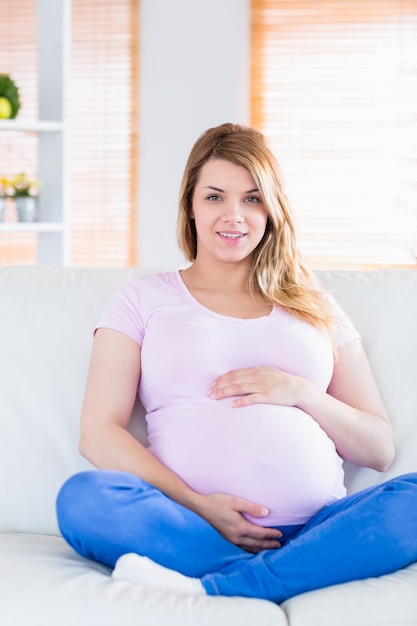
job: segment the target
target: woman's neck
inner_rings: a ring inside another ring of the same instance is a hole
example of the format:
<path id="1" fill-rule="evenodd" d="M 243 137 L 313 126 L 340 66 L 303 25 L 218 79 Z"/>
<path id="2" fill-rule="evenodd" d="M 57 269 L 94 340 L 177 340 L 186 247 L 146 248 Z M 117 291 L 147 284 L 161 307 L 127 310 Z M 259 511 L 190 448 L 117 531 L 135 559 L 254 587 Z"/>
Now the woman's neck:
<path id="1" fill-rule="evenodd" d="M 249 268 L 246 264 L 239 266 L 236 264 L 224 264 L 218 265 L 214 264 L 208 265 L 200 263 L 196 260 L 190 267 L 182 271 L 182 275 L 186 283 L 190 288 L 229 293 L 249 293 Z"/>
<path id="2" fill-rule="evenodd" d="M 185 270 L 182 270 L 181 275 L 185 285 L 193 297 L 205 307 L 217 313 L 231 317 L 250 319 L 267 316 L 271 312 L 272 306 L 268 304 L 260 293 L 254 294 L 249 291 L 249 271 L 239 271 L 235 264 L 228 272 L 226 267 L 219 270 L 212 267 L 200 267 L 196 263 Z"/>

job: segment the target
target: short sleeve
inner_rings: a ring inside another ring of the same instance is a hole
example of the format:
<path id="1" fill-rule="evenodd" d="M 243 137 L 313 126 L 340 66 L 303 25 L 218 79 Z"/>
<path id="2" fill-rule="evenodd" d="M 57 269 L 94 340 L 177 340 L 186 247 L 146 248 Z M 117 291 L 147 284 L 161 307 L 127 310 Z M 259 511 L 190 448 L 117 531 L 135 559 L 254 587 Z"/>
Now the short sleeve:
<path id="1" fill-rule="evenodd" d="M 119 331 L 125 334 L 142 346 L 144 334 L 144 325 L 141 307 L 139 290 L 135 280 L 131 280 L 121 285 L 113 294 L 105 307 L 94 332 L 100 328 L 107 328 Z"/>
<path id="2" fill-rule="evenodd" d="M 333 323 L 334 335 L 337 349 L 350 341 L 361 337 L 360 335 L 347 315 L 331 294 L 327 294 L 327 297 L 331 305 L 334 319 Z"/>

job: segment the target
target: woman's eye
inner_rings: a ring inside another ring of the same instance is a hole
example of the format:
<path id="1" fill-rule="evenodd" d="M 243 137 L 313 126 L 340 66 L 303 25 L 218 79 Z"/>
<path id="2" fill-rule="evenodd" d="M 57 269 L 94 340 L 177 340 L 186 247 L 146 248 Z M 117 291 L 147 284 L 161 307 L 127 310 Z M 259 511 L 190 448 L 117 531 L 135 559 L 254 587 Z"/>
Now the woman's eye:
<path id="1" fill-rule="evenodd" d="M 212 194 L 207 197 L 207 199 L 210 201 L 216 201 L 220 199 L 220 197 L 218 195 Z"/>
<path id="2" fill-rule="evenodd" d="M 244 199 L 248 202 L 252 203 L 256 203 L 261 201 L 259 197 L 255 196 L 249 196 Z"/>

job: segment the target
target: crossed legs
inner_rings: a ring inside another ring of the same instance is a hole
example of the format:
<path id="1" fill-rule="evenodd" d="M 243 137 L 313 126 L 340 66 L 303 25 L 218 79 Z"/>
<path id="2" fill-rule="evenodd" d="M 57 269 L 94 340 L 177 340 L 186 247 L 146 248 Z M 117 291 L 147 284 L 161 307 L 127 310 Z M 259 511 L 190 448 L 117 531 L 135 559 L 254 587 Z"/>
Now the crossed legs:
<path id="1" fill-rule="evenodd" d="M 417 474 L 405 475 L 342 499 L 322 509 L 280 549 L 264 551 L 256 555 L 250 554 L 228 542 L 203 519 L 168 498 L 139 479 L 119 472 L 89 472 L 75 476 L 63 487 L 57 502 L 58 517 L 63 535 L 76 550 L 85 556 L 105 563 L 112 567 L 123 554 L 135 553 L 119 560 L 114 573 L 116 577 L 154 586 L 160 586 L 191 593 L 255 597 L 281 602 L 299 593 L 331 585 L 390 573 L 417 560 Z M 144 560 L 135 555 L 149 557 Z"/>

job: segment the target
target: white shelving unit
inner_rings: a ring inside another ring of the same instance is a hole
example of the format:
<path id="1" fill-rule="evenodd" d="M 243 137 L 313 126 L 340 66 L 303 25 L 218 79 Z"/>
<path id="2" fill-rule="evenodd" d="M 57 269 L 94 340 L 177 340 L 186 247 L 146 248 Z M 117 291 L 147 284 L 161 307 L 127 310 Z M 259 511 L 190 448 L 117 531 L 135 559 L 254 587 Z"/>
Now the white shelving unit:
<path id="1" fill-rule="evenodd" d="M 12 132 L 33 132 L 37 133 L 44 132 L 62 132 L 64 129 L 64 125 L 63 121 L 37 120 L 36 121 L 20 120 L 12 119 L 14 120 L 0 120 L 0 130 Z"/>
<path id="2" fill-rule="evenodd" d="M 0 232 L 34 232 L 37 238 L 37 260 L 39 264 L 59 266 L 69 264 L 70 259 L 69 206 L 69 197 L 66 92 L 70 46 L 70 0 L 37 0 L 37 24 L 39 83 L 39 119 L 31 121 L 25 120 L 0 120 L 0 131 L 5 132 L 12 137 L 14 133 L 36 133 L 38 137 L 38 176 L 42 182 L 39 221 L 34 223 L 0 223 Z"/>

